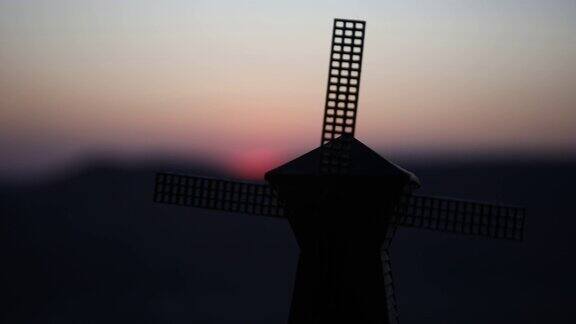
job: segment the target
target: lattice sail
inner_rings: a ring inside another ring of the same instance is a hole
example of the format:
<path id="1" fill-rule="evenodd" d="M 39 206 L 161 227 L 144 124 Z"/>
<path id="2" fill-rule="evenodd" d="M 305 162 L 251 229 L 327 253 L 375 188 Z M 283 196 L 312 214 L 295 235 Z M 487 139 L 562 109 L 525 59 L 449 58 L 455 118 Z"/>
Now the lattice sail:
<path id="1" fill-rule="evenodd" d="M 386 306 L 388 310 L 388 318 L 390 324 L 395 324 L 399 323 L 399 316 L 397 303 L 394 290 L 394 280 L 393 280 L 391 264 L 388 250 L 384 249 L 381 254 L 383 265 L 384 282 L 385 286 L 386 296 Z"/>
<path id="2" fill-rule="evenodd" d="M 334 21 L 330 58 L 330 62 L 323 128 L 321 145 L 343 134 L 347 134 L 354 135 L 360 80 L 366 22 L 363 21 L 336 19 Z"/>
<path id="3" fill-rule="evenodd" d="M 203 177 L 179 175 L 167 173 L 158 173 L 156 176 L 156 184 L 154 194 L 154 201 L 160 203 L 172 204 L 218 210 L 274 217 L 283 217 L 284 212 L 283 208 L 275 197 L 271 187 L 267 185 L 218 179 Z"/>
<path id="4" fill-rule="evenodd" d="M 364 42 L 366 27 L 366 21 L 355 20 L 335 19 L 334 21 L 330 55 L 330 61 L 322 131 L 321 146 L 343 135 L 354 136 L 355 130 L 362 63 Z M 330 146 L 323 148 L 321 167 L 322 173 L 339 173 L 348 168 L 350 162 L 349 145 L 347 140 L 332 142 Z"/>
<path id="5" fill-rule="evenodd" d="M 525 217 L 525 212 L 524 208 L 508 206 L 503 206 L 459 200 L 411 195 L 404 195 L 396 208 L 395 222 L 401 226 L 414 227 L 440 231 L 514 240 L 522 240 Z"/>

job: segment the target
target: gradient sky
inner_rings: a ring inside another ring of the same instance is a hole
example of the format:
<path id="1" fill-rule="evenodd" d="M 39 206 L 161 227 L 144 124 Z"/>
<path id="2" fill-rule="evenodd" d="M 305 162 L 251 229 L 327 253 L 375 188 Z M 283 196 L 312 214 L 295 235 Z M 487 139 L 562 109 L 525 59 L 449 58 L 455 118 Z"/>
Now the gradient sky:
<path id="1" fill-rule="evenodd" d="M 523 153 L 536 154 L 572 154 L 576 152 L 576 0 L 498 0 L 308 1 L 272 1 L 0 0 L 0 175 L 57 168 L 91 154 L 104 153 L 122 157 L 144 158 L 157 154 L 210 158 L 242 173 L 260 171 L 288 157 L 310 149 L 319 144 L 332 22 L 333 17 L 367 19 L 367 33 L 359 108 L 357 137 L 382 153 L 397 155 L 447 154 L 463 155 Z"/>

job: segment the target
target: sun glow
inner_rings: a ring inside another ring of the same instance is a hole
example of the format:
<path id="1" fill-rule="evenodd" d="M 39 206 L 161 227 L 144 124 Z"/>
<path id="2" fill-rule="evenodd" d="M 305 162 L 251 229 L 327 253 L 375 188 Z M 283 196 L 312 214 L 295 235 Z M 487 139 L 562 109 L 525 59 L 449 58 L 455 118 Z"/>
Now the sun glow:
<path id="1" fill-rule="evenodd" d="M 257 148 L 255 149 L 251 149 L 244 151 L 239 151 L 232 154 L 225 164 L 228 169 L 237 177 L 249 180 L 262 180 L 264 176 L 265 172 L 280 165 L 284 159 L 284 155 L 275 150 L 267 148 Z"/>
<path id="2" fill-rule="evenodd" d="M 374 147 L 394 153 L 419 152 L 483 155 L 504 151 L 573 154 L 576 147 L 576 93 L 573 89 L 576 82 L 576 12 L 573 0 L 553 1 L 520 0 L 510 1 L 413 1 L 331 2 L 331 8 L 298 0 L 272 2 L 257 0 L 247 3 L 236 1 L 151 1 L 71 0 L 27 1 L 0 1 L 0 153 L 0 175 L 27 174 L 31 167 L 49 169 L 93 152 L 193 152 L 193 157 L 219 160 L 241 178 L 259 178 L 280 156 L 305 152 L 318 144 L 326 87 L 332 17 L 355 18 L 367 20 L 367 36 L 358 108 L 357 137 Z"/>

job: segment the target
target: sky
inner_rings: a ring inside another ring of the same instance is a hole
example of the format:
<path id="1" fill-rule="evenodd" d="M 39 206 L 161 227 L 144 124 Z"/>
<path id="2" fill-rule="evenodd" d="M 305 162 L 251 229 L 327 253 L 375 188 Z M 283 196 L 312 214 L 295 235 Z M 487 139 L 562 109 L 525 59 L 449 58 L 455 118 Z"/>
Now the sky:
<path id="1" fill-rule="evenodd" d="M 332 18 L 366 19 L 367 27 L 356 136 L 381 153 L 397 157 L 438 155 L 474 157 L 489 154 L 568 155 L 576 153 L 576 0 L 498 0 L 308 1 L 270 1 L 0 0 L 0 176 L 18 176 L 57 169 L 99 153 L 122 159 L 143 159 L 163 157 L 203 158 L 228 168 L 248 178 L 319 145 L 328 67 Z"/>

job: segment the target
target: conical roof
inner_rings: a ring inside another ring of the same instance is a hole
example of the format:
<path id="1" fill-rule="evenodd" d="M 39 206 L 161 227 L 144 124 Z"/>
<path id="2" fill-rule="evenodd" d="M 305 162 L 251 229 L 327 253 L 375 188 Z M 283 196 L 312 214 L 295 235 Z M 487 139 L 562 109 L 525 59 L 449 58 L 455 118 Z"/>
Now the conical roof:
<path id="1" fill-rule="evenodd" d="M 350 147 L 350 156 L 351 162 L 345 176 L 354 177 L 371 177 L 401 180 L 405 181 L 414 187 L 420 187 L 420 180 L 412 173 L 387 160 L 355 138 L 351 136 L 347 138 L 340 137 L 325 145 L 335 144 L 339 141 L 347 140 Z M 311 176 L 320 175 L 319 162 L 322 154 L 321 147 L 319 147 L 266 173 L 266 179 L 269 181 L 274 178 L 280 176 Z"/>

